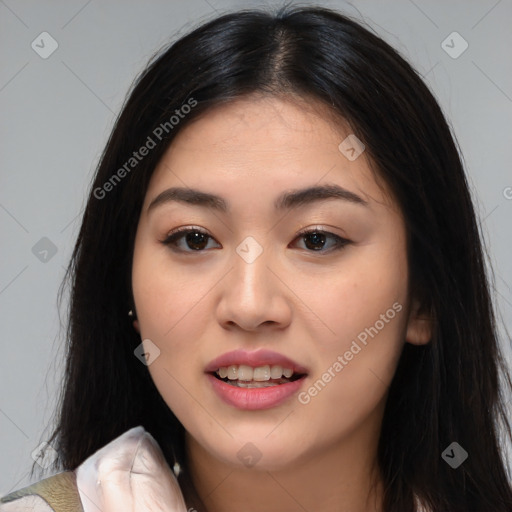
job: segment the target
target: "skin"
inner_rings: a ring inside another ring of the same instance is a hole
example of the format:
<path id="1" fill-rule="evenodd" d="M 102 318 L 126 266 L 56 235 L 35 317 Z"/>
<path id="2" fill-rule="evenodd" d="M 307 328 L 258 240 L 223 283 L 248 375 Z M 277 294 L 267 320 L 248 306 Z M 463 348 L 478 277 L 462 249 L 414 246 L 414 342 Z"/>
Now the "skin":
<path id="1" fill-rule="evenodd" d="M 376 462 L 378 439 L 388 389 L 404 343 L 424 344 L 430 341 L 431 326 L 418 312 L 419 306 L 409 293 L 405 222 L 390 193 L 377 183 L 365 153 L 351 162 L 337 147 L 351 131 L 346 124 L 335 119 L 321 103 L 289 97 L 251 96 L 216 107 L 181 130 L 162 158 L 151 179 L 139 221 L 134 249 L 132 283 L 138 322 L 134 324 L 144 340 L 150 339 L 162 352 L 148 367 L 160 394 L 186 429 L 186 444 L 191 479 L 209 512 L 267 511 L 274 512 L 308 510 L 365 512 L 382 510 L 382 485 Z M 403 307 L 307 405 L 299 402 L 296 394 L 278 407 L 257 411 L 243 411 L 222 402 L 214 392 L 203 370 L 212 359 L 230 350 L 267 348 L 287 355 L 310 370 L 301 391 L 309 389 L 348 350 L 358 334 L 376 323 L 396 302 Z M 274 211 L 274 199 L 284 191 L 327 183 L 339 185 L 368 201 L 368 207 L 338 199 L 327 199 L 285 212 Z M 170 201 L 147 211 L 149 205 L 163 190 L 173 186 L 191 187 L 222 196 L 231 206 L 227 214 L 199 206 Z M 182 226 L 199 227 L 212 237 L 202 252 L 194 251 L 183 236 L 177 243 L 184 252 L 176 252 L 161 242 L 170 231 Z M 327 237 L 324 244 L 296 236 L 301 229 L 320 227 L 351 242 L 335 251 L 335 239 Z M 264 248 L 262 254 L 250 265 L 236 253 L 236 247 L 250 235 Z M 247 443 L 254 444 L 262 458 L 249 469 L 236 454 Z M 316 252 L 307 245 L 323 248 Z"/>

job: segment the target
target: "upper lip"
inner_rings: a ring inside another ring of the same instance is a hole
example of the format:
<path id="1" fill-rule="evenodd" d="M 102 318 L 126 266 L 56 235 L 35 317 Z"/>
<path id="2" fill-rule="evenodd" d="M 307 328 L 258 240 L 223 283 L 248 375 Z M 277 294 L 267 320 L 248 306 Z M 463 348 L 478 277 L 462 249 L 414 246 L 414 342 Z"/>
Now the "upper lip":
<path id="1" fill-rule="evenodd" d="M 278 365 L 284 368 L 289 368 L 298 374 L 308 374 L 307 369 L 291 359 L 283 355 L 273 351 L 262 349 L 255 351 L 248 351 L 239 349 L 225 353 L 211 361 L 205 369 L 206 373 L 216 372 L 220 367 L 227 367 L 231 365 L 245 365 L 253 367 Z"/>

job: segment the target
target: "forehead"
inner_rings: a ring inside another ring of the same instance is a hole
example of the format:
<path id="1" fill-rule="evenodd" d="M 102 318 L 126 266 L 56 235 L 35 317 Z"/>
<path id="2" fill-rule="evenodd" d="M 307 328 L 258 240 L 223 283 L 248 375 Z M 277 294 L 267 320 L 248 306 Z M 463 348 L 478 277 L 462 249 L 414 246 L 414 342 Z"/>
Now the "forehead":
<path id="1" fill-rule="evenodd" d="M 273 153 L 274 158 L 282 155 L 289 158 L 294 154 L 304 155 L 315 147 L 320 151 L 330 151 L 339 144 L 338 140 L 348 128 L 341 119 L 336 123 L 333 114 L 320 102 L 291 96 L 283 97 L 252 95 L 222 104 L 210 109 L 179 132 L 172 144 L 170 150 L 176 149 L 185 150 L 192 148 L 196 150 L 200 147 L 211 152 L 216 152 L 230 155 L 244 151 L 248 157 Z"/>
<path id="2" fill-rule="evenodd" d="M 196 188 L 200 185 L 219 195 L 235 192 L 249 197 L 267 197 L 271 200 L 285 189 L 309 187 L 324 183 L 336 183 L 368 200 L 372 198 L 380 202 L 385 202 L 382 187 L 377 184 L 364 152 L 356 159 L 351 161 L 338 147 L 351 133 L 349 124 L 338 118 L 322 103 L 312 100 L 253 95 L 214 107 L 184 127 L 177 135 L 155 169 L 148 188 L 147 200 L 167 187 L 175 186 Z"/>

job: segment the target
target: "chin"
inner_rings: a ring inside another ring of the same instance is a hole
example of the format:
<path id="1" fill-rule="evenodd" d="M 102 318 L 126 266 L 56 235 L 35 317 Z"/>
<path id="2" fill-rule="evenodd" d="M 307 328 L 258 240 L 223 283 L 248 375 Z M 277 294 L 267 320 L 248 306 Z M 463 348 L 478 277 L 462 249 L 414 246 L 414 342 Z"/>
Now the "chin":
<path id="1" fill-rule="evenodd" d="M 248 470 L 267 471 L 276 471 L 283 470 L 297 464 L 297 459 L 301 454 L 297 451 L 297 446 L 304 448 L 303 442 L 292 443 L 290 436 L 286 436 L 287 444 L 285 444 L 285 438 L 281 437 L 276 437 L 273 439 L 264 439 L 270 430 L 266 429 L 264 434 L 254 433 L 256 435 L 234 435 L 234 441 L 226 446 L 222 446 L 216 445 L 212 455 L 239 469 L 247 468 Z"/>

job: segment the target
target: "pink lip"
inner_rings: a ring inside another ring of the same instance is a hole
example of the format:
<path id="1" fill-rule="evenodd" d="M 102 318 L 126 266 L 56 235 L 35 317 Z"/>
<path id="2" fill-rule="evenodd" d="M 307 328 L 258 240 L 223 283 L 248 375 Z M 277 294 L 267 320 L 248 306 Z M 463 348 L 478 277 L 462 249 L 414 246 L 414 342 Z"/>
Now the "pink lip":
<path id="1" fill-rule="evenodd" d="M 216 358 L 209 363 L 205 369 L 205 373 L 211 373 L 216 371 L 222 367 L 227 367 L 231 365 L 247 365 L 252 367 L 279 365 L 285 368 L 293 369 L 294 372 L 300 374 L 307 374 L 308 370 L 289 358 L 279 353 L 268 350 L 262 349 L 250 352 L 241 349 L 226 353 Z"/>
<path id="2" fill-rule="evenodd" d="M 281 404 L 293 395 L 297 393 L 304 383 L 306 375 L 295 381 L 264 388 L 241 388 L 230 385 L 221 380 L 217 379 L 214 375 L 208 374 L 207 376 L 215 392 L 224 403 L 243 410 L 261 410 L 271 408 Z"/>

